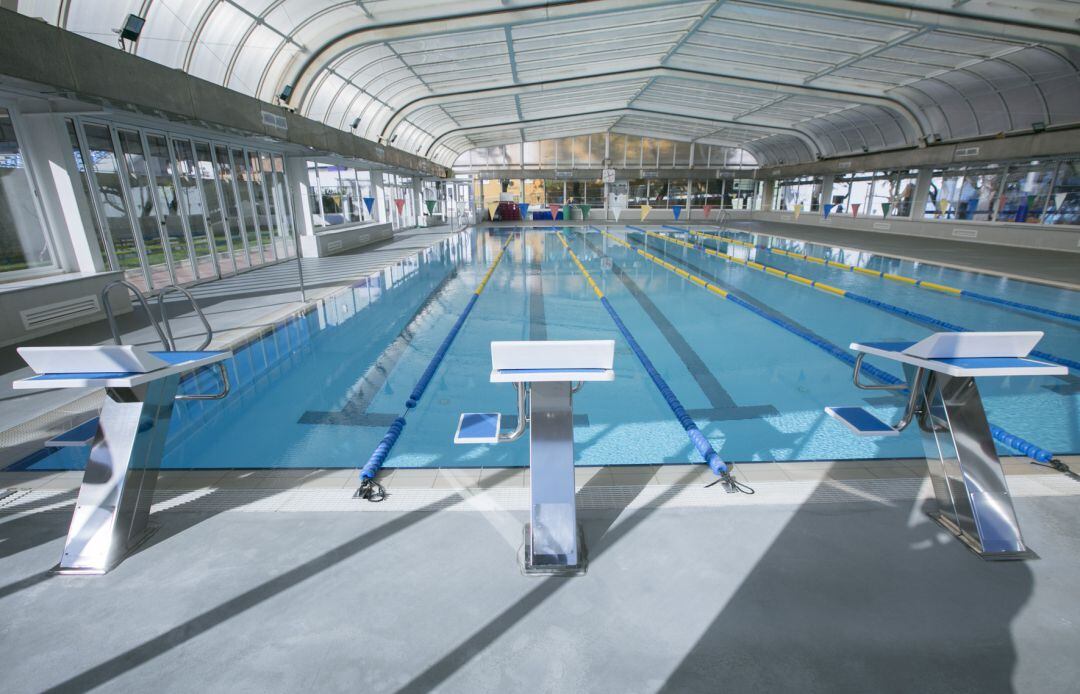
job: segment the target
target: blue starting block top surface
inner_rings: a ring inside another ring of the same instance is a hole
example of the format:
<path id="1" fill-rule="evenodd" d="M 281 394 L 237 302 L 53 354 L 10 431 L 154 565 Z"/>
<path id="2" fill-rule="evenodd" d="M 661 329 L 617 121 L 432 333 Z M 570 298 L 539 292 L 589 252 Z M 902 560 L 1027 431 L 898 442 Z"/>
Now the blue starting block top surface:
<path id="1" fill-rule="evenodd" d="M 130 387 L 171 375 L 194 370 L 229 358 L 233 353 L 227 351 L 182 351 L 172 352 L 160 351 L 150 352 L 151 355 L 167 363 L 167 367 L 145 372 L 107 372 L 43 373 L 13 382 L 11 387 L 19 389 L 70 388 L 103 387 Z"/>
<path id="2" fill-rule="evenodd" d="M 895 436 L 900 433 L 861 407 L 846 406 L 844 407 L 826 407 L 825 412 L 846 426 L 855 434 L 861 436 Z"/>
<path id="3" fill-rule="evenodd" d="M 1068 371 L 1067 367 L 1025 357 L 1009 356 L 1000 356 L 937 358 L 917 357 L 903 352 L 917 344 L 916 342 L 883 341 L 877 342 L 852 343 L 851 348 L 857 351 L 921 367 L 953 376 L 1021 376 L 1066 375 Z"/>
<path id="4" fill-rule="evenodd" d="M 460 418 L 458 428 L 453 441 L 459 444 L 497 443 L 501 424 L 501 413 L 463 413 Z"/>

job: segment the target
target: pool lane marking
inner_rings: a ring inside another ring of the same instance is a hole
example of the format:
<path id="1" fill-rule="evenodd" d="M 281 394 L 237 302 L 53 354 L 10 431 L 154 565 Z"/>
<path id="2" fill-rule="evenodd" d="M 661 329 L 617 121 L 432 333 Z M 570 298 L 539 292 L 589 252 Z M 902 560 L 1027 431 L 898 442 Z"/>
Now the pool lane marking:
<path id="1" fill-rule="evenodd" d="M 410 411 L 415 408 L 457 335 L 460 331 L 510 244 L 517 235 L 511 232 L 464 309 L 436 351 L 424 372 L 418 380 L 409 396 L 402 414 L 395 419 L 373 451 L 367 462 L 360 470 L 361 487 L 357 494 L 363 496 L 366 488 L 370 491 L 374 479 L 399 437 L 406 423 L 406 418 Z"/>
<path id="2" fill-rule="evenodd" d="M 765 415 L 775 415 L 779 413 L 773 405 L 749 406 L 740 407 L 722 385 L 699 354 L 694 349 L 678 329 L 656 305 L 633 279 L 612 259 L 611 270 L 651 320 L 680 359 L 709 402 L 710 409 L 692 409 L 687 411 L 694 417 L 699 417 L 713 421 L 757 419 Z M 586 245 L 595 252 L 603 253 L 583 235 Z"/>
<path id="3" fill-rule="evenodd" d="M 447 291 L 447 284 L 459 274 L 457 268 L 452 268 L 448 274 L 436 285 L 391 343 L 361 377 L 359 387 L 354 386 L 354 393 L 338 411 L 305 411 L 299 419 L 299 424 L 364 426 L 385 427 L 393 423 L 397 415 L 390 413 L 370 413 L 366 410 L 381 390 L 398 362 L 421 328 L 421 324 L 428 318 L 432 307 Z"/>
<path id="4" fill-rule="evenodd" d="M 665 228 L 736 245 L 763 250 L 797 260 L 826 266 L 892 281 L 955 296 L 959 296 L 990 304 L 999 305 L 1080 323 L 1080 315 L 1004 299 L 972 291 L 883 271 L 879 271 L 777 248 L 760 245 L 720 235 L 725 231 L 714 234 L 664 224 Z M 932 263 L 925 264 L 937 266 Z"/>
<path id="5" fill-rule="evenodd" d="M 849 290 L 842 289 L 753 261 L 745 260 L 717 250 L 711 249 L 701 244 L 694 244 L 666 235 L 627 225 L 627 228 L 664 241 L 695 250 L 732 262 L 737 263 L 779 278 L 785 279 L 851 300 L 900 317 L 912 321 L 954 332 L 971 332 L 971 329 L 948 322 L 931 316 L 858 294 Z M 1080 362 L 1040 350 L 1031 350 L 1031 356 L 1064 366 L 1080 372 Z M 697 235 L 703 235 L 696 232 L 688 232 Z M 728 239 L 719 238 L 724 241 Z"/>
<path id="6" fill-rule="evenodd" d="M 738 490 L 740 485 L 732 480 L 729 467 L 718 454 L 645 353 L 578 257 L 570 247 L 562 233 L 556 233 L 557 237 L 572 260 L 598 298 L 627 343 L 687 434 L 696 450 L 700 453 L 713 472 L 720 476 L 729 490 Z"/>
<path id="7" fill-rule="evenodd" d="M 724 297 L 802 338 L 845 363 L 854 366 L 855 359 L 849 352 L 842 350 L 829 340 L 804 334 L 794 326 L 769 315 L 740 297 L 725 292 Z M 994 439 L 1040 462 L 1046 462 L 1053 458 L 1053 453 L 1008 432 L 995 424 L 989 423 L 990 433 Z M 628 243 L 596 227 L 590 227 L 608 238 L 638 254 L 666 267 L 673 269 L 673 265 L 647 252 L 632 246 Z M 902 380 L 883 370 L 871 365 L 863 364 L 862 371 L 881 382 L 893 385 L 904 383 Z M 697 284 L 704 283 L 701 279 Z"/>

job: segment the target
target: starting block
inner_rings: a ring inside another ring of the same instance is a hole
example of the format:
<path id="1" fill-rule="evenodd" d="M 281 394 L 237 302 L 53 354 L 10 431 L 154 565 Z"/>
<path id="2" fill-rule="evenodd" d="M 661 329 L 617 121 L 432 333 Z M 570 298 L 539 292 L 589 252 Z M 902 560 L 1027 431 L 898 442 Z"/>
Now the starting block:
<path id="1" fill-rule="evenodd" d="M 983 332 L 937 333 L 917 342 L 878 342 L 852 343 L 849 347 L 859 353 L 855 364 L 854 385 L 865 390 L 906 389 L 909 397 L 901 420 L 891 427 L 859 407 L 828 407 L 824 410 L 859 436 L 896 436 L 912 422 L 917 420 L 938 508 L 931 516 L 984 559 L 1020 559 L 1034 556 L 1024 543 L 975 379 L 983 377 L 1067 375 L 1067 367 L 1031 359 L 1027 356 L 1043 336 L 1042 331 L 1025 332 Z M 902 363 L 907 385 L 868 385 L 860 382 L 861 364 L 867 354 Z"/>
<path id="2" fill-rule="evenodd" d="M 613 381 L 614 340 L 592 341 L 528 341 L 491 343 L 492 367 L 490 382 L 515 384 L 518 407 L 516 428 L 510 433 L 500 432 L 501 415 L 494 413 L 464 413 L 460 419 L 454 443 L 503 443 L 517 440 L 528 427 L 530 434 L 530 469 L 531 489 L 530 522 L 525 529 L 524 572 L 531 574 L 580 574 L 586 570 L 585 552 L 576 518 L 574 467 L 572 397 L 587 381 Z"/>

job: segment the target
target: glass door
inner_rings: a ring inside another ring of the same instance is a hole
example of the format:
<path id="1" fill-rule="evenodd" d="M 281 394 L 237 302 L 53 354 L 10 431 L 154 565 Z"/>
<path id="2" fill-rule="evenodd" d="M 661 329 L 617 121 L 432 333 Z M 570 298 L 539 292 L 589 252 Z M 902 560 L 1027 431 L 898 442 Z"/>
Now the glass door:
<path id="1" fill-rule="evenodd" d="M 251 266 L 248 256 L 247 244 L 236 191 L 234 176 L 234 171 L 227 147 L 220 145 L 213 145 L 219 188 L 222 199 L 222 207 L 229 238 L 231 251 L 236 272 Z"/>
<path id="2" fill-rule="evenodd" d="M 215 239 L 210 227 L 199 171 L 191 141 L 186 139 L 172 139 L 172 145 L 176 168 L 177 191 L 179 203 L 179 213 L 186 220 L 192 243 L 196 274 L 200 279 L 220 276 L 215 250 L 216 246 Z"/>

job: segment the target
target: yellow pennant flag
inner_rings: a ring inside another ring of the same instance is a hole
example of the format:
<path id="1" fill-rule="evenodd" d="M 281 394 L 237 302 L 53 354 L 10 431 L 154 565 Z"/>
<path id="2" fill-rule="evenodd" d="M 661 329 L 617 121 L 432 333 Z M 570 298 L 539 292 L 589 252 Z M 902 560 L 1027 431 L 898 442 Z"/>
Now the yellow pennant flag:
<path id="1" fill-rule="evenodd" d="M 801 203 L 799 203 L 794 205 L 793 211 L 795 220 L 799 220 L 798 219 L 801 213 L 803 207 Z"/>
<path id="2" fill-rule="evenodd" d="M 943 214 L 947 212 L 950 206 L 950 201 L 946 199 L 943 199 L 939 201 L 938 205 L 941 212 Z"/>
<path id="3" fill-rule="evenodd" d="M 486 207 L 490 220 L 494 222 L 494 216 L 499 206 L 499 202 L 491 202 L 487 203 Z"/>
<path id="4" fill-rule="evenodd" d="M 640 209 L 641 210 L 640 215 L 640 220 L 643 221 L 645 220 L 652 208 L 651 206 L 647 205 L 642 205 Z"/>

